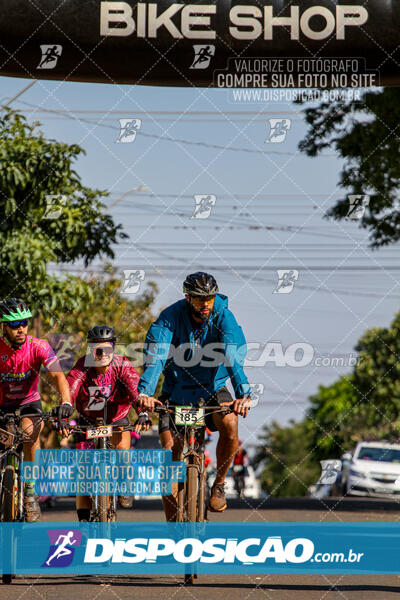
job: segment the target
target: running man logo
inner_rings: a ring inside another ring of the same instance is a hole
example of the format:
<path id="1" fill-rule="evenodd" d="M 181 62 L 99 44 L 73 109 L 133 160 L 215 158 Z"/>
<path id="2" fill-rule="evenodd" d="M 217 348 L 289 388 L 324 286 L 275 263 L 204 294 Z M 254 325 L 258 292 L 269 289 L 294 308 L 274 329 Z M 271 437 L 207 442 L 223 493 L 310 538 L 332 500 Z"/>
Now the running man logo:
<path id="1" fill-rule="evenodd" d="M 349 208 L 346 217 L 355 220 L 360 220 L 364 216 L 366 208 L 369 204 L 370 199 L 368 195 L 349 195 L 348 197 L 349 203 Z"/>
<path id="2" fill-rule="evenodd" d="M 195 55 L 192 63 L 189 69 L 207 69 L 210 65 L 211 59 L 215 54 L 215 45 L 193 45 L 193 50 Z"/>
<path id="3" fill-rule="evenodd" d="M 260 397 L 264 392 L 264 387 L 265 387 L 263 383 L 252 383 L 250 384 L 251 392 L 251 407 L 254 407 L 258 405 L 260 398 Z"/>
<path id="4" fill-rule="evenodd" d="M 131 143 L 135 141 L 137 132 L 141 127 L 142 122 L 141 119 L 134 119 L 120 118 L 119 121 L 120 127 L 120 131 L 119 138 L 115 141 L 118 143 Z"/>
<path id="5" fill-rule="evenodd" d="M 49 343 L 56 355 L 62 368 L 63 372 L 69 372 L 72 368 L 78 356 L 81 345 L 81 339 L 79 334 L 50 333 L 47 337 Z"/>
<path id="6" fill-rule="evenodd" d="M 56 567 L 56 568 L 70 566 L 73 560 L 75 548 L 80 546 L 82 538 L 82 532 L 76 529 L 71 530 L 65 529 L 55 529 L 47 531 L 50 543 L 48 555 L 41 567 Z"/>
<path id="7" fill-rule="evenodd" d="M 111 384 L 103 387 L 102 389 L 98 386 L 89 386 L 89 392 L 90 396 L 89 401 L 86 407 L 86 410 L 91 411 L 99 411 L 104 409 L 105 404 L 111 393 Z"/>
<path id="8" fill-rule="evenodd" d="M 201 219 L 205 219 L 210 216 L 212 207 L 216 205 L 216 196 L 212 194 L 207 195 L 195 195 L 194 197 L 195 201 L 195 205 L 194 212 L 191 218 Z"/>
<path id="9" fill-rule="evenodd" d="M 124 274 L 125 280 L 123 286 L 122 292 L 130 294 L 131 293 L 136 293 L 139 291 L 141 283 L 145 277 L 145 270 L 124 270 Z"/>
<path id="10" fill-rule="evenodd" d="M 291 127 L 291 119 L 279 119 L 274 118 L 269 120 L 269 125 L 270 129 L 269 136 L 265 141 L 265 143 L 282 143 L 286 138 L 286 136 Z"/>
<path id="11" fill-rule="evenodd" d="M 319 479 L 317 483 L 320 484 L 326 484 L 330 485 L 334 484 L 338 476 L 341 471 L 342 465 L 341 460 L 337 459 L 333 459 L 331 460 L 324 460 L 320 461 L 322 471 Z"/>
<path id="12" fill-rule="evenodd" d="M 293 292 L 292 291 L 295 283 L 298 279 L 300 273 L 296 270 L 277 270 L 278 279 L 278 283 L 276 289 L 272 292 L 275 293 L 285 294 Z"/>
<path id="13" fill-rule="evenodd" d="M 55 68 L 59 58 L 61 57 L 62 51 L 62 45 L 40 45 L 40 49 L 42 54 L 41 59 L 37 68 L 38 69 L 51 69 Z"/>
<path id="14" fill-rule="evenodd" d="M 50 220 L 58 219 L 61 215 L 64 207 L 65 207 L 67 200 L 67 196 L 59 194 L 54 195 L 46 195 L 45 198 L 46 202 L 46 206 L 44 214 L 43 219 Z"/>

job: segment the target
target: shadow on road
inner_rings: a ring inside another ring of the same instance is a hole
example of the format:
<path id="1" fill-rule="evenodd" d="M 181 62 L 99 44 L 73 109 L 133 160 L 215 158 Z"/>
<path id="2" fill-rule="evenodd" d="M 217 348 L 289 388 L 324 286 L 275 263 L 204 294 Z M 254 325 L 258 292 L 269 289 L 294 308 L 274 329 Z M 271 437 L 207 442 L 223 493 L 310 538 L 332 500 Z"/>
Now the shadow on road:
<path id="1" fill-rule="evenodd" d="M 353 512 L 399 511 L 399 503 L 390 499 L 374 498 L 359 498 L 339 497 L 325 498 L 321 500 L 312 498 L 274 498 L 268 497 L 259 500 L 249 499 L 244 500 L 236 499 L 228 499 L 228 506 L 230 509 L 255 510 L 259 509 L 266 510 L 303 510 Z M 158 511 L 162 510 L 162 504 L 161 499 L 150 499 L 146 500 L 135 500 L 133 509 L 143 511 Z M 75 510 L 75 502 L 74 498 L 60 498 L 51 510 L 55 512 L 62 511 Z"/>
<path id="2" fill-rule="evenodd" d="M 243 583 L 237 580 L 228 582 L 219 582 L 215 579 L 219 576 L 200 575 L 194 586 L 185 586 L 181 575 L 167 576 L 175 580 L 165 581 L 166 575 L 159 575 L 161 580 L 157 581 L 157 575 L 146 577 L 138 575 L 134 577 L 98 575 L 89 576 L 77 575 L 66 579 L 59 576 L 39 579 L 33 576 L 25 576 L 20 581 L 18 577 L 14 581 L 13 586 L 25 586 L 34 582 L 35 587 L 48 586 L 65 586 L 100 585 L 106 587 L 143 587 L 176 589 L 187 587 L 191 590 L 199 589 L 237 589 L 250 590 L 256 588 L 262 590 L 274 591 L 283 590 L 289 591 L 352 592 L 360 591 L 394 593 L 400 593 L 400 586 L 371 584 L 342 584 L 338 585 L 320 584 L 272 583 L 260 584 L 256 581 Z M 204 581 L 211 576 L 213 581 Z M 288 578 L 294 575 L 287 575 Z"/>
<path id="3" fill-rule="evenodd" d="M 326 498 L 321 500 L 310 498 L 273 498 L 269 497 L 258 500 L 250 499 L 243 500 L 237 499 L 228 499 L 228 508 L 248 511 L 249 509 L 276 510 L 281 510 L 286 509 L 291 510 L 340 511 L 356 512 L 395 511 L 399 511 L 399 502 L 378 498 Z M 157 500 L 152 500 L 140 501 L 135 502 L 135 508 L 139 510 L 161 510 L 161 501 Z"/>

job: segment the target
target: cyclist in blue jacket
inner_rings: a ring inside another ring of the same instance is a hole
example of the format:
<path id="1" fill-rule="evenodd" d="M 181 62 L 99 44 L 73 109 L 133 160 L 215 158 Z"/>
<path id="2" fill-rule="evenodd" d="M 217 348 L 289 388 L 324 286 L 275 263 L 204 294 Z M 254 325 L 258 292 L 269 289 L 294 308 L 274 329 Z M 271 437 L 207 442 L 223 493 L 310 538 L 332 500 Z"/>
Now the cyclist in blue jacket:
<path id="1" fill-rule="evenodd" d="M 206 425 L 213 431 L 220 431 L 217 447 L 217 472 L 209 503 L 210 511 L 221 512 L 227 507 L 224 490 L 225 477 L 238 447 L 238 415 L 246 416 L 251 404 L 249 383 L 243 369 L 246 352 L 246 341 L 242 330 L 228 306 L 228 297 L 218 293 L 218 285 L 213 276 L 203 272 L 197 272 L 187 276 L 182 287 L 186 297 L 164 309 L 147 333 L 144 351 L 144 371 L 138 386 L 139 395 L 138 402 L 146 410 L 154 410 L 155 405 L 167 400 L 172 404 L 195 405 L 202 399 L 206 404 L 213 405 L 220 404 L 226 407 L 225 412 L 206 415 Z M 178 458 L 182 445 L 182 437 L 175 432 L 169 413 L 160 417 L 159 430 L 162 447 L 172 450 L 174 461 Z M 177 487 L 175 483 L 172 496 L 163 497 L 164 508 L 168 522 L 176 520 L 176 504 Z M 153 398 L 161 372 L 165 377 L 160 400 Z M 231 380 L 236 400 L 231 395 L 226 386 L 227 378 Z"/>

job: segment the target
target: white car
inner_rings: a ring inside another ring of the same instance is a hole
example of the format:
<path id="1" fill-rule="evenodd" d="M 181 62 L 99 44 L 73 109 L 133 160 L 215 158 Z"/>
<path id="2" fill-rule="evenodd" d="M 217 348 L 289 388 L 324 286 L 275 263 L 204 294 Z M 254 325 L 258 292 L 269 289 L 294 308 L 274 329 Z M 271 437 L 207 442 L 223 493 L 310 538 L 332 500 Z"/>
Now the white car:
<path id="1" fill-rule="evenodd" d="M 342 479 L 343 491 L 348 495 L 383 497 L 393 497 L 400 496 L 400 444 L 385 442 L 360 442 L 356 447 L 351 459 L 346 465 L 343 471 Z"/>

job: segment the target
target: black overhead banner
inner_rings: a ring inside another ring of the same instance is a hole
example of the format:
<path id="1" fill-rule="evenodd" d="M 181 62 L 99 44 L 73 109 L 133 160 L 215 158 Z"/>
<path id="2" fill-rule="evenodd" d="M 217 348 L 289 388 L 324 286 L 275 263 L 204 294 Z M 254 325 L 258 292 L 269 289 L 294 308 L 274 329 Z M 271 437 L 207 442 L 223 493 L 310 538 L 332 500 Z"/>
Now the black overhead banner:
<path id="1" fill-rule="evenodd" d="M 79 0 L 0 0 L 0 74 L 21 77 L 90 82 L 185 86 L 246 87 L 350 87 L 400 84 L 400 0 L 339 1 L 331 0 L 231 0 L 204 1 L 195 3 L 160 0 L 155 2 Z"/>

